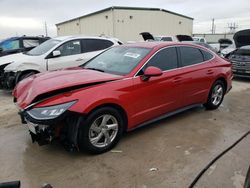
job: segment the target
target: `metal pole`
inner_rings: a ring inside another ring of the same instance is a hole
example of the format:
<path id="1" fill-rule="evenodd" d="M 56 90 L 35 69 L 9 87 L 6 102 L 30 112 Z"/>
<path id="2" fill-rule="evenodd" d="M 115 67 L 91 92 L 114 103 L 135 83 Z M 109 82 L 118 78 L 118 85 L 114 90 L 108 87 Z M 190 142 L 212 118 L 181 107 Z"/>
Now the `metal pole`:
<path id="1" fill-rule="evenodd" d="M 46 20 L 45 22 L 45 36 L 47 37 L 48 36 L 47 25 Z"/>
<path id="2" fill-rule="evenodd" d="M 214 17 L 212 20 L 212 34 L 216 33 L 215 32 L 214 23 Z"/>

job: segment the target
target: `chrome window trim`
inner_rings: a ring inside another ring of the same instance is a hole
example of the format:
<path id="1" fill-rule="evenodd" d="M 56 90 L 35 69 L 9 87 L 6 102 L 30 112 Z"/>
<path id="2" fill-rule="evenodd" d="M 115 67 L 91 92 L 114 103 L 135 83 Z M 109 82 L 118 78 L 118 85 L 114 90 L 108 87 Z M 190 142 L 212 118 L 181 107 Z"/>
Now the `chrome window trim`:
<path id="1" fill-rule="evenodd" d="M 210 59 L 209 60 L 198 63 L 191 65 L 187 66 L 179 67 L 173 69 L 162 71 L 163 73 L 172 71 L 185 68 L 194 66 L 209 62 L 210 61 L 214 59 L 215 59 L 215 55 L 213 53 L 209 52 L 205 49 L 200 48 L 198 47 L 194 47 L 186 45 L 178 45 L 174 46 L 170 46 L 164 47 L 156 51 L 144 64 L 145 65 L 142 65 L 140 69 L 136 72 L 134 76 L 133 76 L 134 78 L 140 76 L 139 74 L 138 76 L 138 74 L 151 59 L 159 52 L 164 49 L 176 47 L 184 47 L 182 46 L 186 47 L 197 48 L 197 49 L 206 51 L 212 55 L 213 57 Z M 177 55 L 178 57 L 178 54 Z"/>

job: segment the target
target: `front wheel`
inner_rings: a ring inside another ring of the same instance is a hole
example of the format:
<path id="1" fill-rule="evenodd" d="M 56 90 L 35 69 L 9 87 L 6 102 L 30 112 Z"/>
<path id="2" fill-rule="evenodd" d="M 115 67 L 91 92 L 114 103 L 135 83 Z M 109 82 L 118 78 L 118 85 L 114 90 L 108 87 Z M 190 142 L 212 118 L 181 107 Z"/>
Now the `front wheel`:
<path id="1" fill-rule="evenodd" d="M 220 80 L 217 80 L 213 85 L 209 93 L 209 95 L 207 101 L 204 105 L 207 109 L 211 110 L 216 109 L 219 107 L 222 102 L 224 98 L 225 92 L 225 87 L 224 83 Z"/>
<path id="2" fill-rule="evenodd" d="M 83 123 L 79 129 L 79 143 L 80 149 L 82 149 L 88 152 L 96 154 L 104 153 L 105 152 L 112 149 L 118 142 L 122 136 L 124 124 L 125 123 L 119 111 L 113 108 L 109 107 L 103 107 L 91 113 L 87 118 L 85 122 L 86 123 Z"/>
<path id="3" fill-rule="evenodd" d="M 18 82 L 19 82 L 37 73 L 33 71 L 26 73 L 21 75 L 18 80 Z"/>

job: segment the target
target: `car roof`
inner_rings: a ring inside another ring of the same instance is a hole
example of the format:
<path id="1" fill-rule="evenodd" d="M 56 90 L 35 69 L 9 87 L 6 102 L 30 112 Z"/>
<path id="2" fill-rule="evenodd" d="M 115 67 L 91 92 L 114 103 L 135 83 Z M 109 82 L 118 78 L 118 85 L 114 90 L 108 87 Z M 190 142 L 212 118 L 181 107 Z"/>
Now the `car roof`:
<path id="1" fill-rule="evenodd" d="M 53 39 L 61 40 L 62 41 L 76 39 L 99 39 L 114 40 L 118 40 L 114 38 L 104 37 L 93 36 L 77 35 L 73 35 L 71 36 L 62 36 L 54 37 Z"/>
<path id="2" fill-rule="evenodd" d="M 158 50 L 158 49 L 170 46 L 188 46 L 197 48 L 202 49 L 206 49 L 207 51 L 207 48 L 203 46 L 193 42 L 191 43 L 190 41 L 186 42 L 168 42 L 170 41 L 166 42 L 159 41 L 155 42 L 142 42 L 127 44 L 125 44 L 119 47 L 125 47 L 123 46 L 127 47 L 125 46 L 131 47 L 146 48 Z"/>
<path id="3" fill-rule="evenodd" d="M 183 44 L 179 42 L 169 42 L 155 41 L 153 42 L 141 42 L 128 44 L 124 44 L 123 46 L 134 47 L 149 48 L 159 48 L 169 46 L 180 44 Z"/>
<path id="4" fill-rule="evenodd" d="M 182 43 L 191 44 L 202 44 L 202 42 L 198 41 L 182 41 Z"/>

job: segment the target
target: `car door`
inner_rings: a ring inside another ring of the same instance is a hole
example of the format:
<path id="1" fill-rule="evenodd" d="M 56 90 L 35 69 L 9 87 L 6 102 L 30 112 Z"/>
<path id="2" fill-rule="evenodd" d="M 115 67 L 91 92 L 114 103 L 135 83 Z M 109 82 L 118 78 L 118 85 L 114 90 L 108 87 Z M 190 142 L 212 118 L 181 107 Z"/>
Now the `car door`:
<path id="1" fill-rule="evenodd" d="M 56 70 L 66 68 L 79 66 L 79 65 L 83 64 L 84 60 L 83 59 L 84 54 L 82 52 L 81 43 L 80 39 L 76 39 L 78 40 L 74 40 L 68 41 L 64 43 L 56 49 L 53 51 L 60 51 L 60 56 L 58 57 L 54 57 L 50 56 L 47 61 L 48 70 Z"/>
<path id="2" fill-rule="evenodd" d="M 212 67 L 212 62 L 210 61 L 213 57 L 213 55 L 205 51 L 195 47 L 185 46 L 179 46 L 178 50 L 180 54 L 181 64 L 181 75 L 180 80 L 182 84 L 182 106 L 188 106 L 193 104 L 197 104 L 206 102 L 207 96 L 207 92 L 208 94 L 214 75 L 214 71 Z"/>
<path id="3" fill-rule="evenodd" d="M 180 75 L 180 72 L 178 68 L 178 61 L 177 52 L 175 47 L 168 47 L 160 50 L 149 60 L 134 79 L 134 86 L 135 90 L 133 93 L 133 97 L 136 99 L 132 102 L 135 107 L 135 111 L 133 117 L 133 124 L 139 124 L 146 120 L 150 120 L 168 112 L 175 110 L 180 107 L 180 97 L 181 93 L 179 84 L 178 79 Z M 149 80 L 145 81 L 142 79 L 143 73 L 147 67 L 152 66 L 160 68 L 163 72 L 162 76 L 156 77 L 151 77 Z"/>

